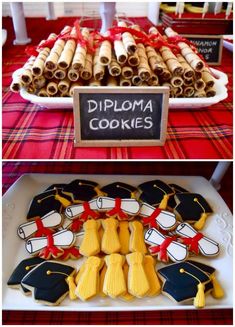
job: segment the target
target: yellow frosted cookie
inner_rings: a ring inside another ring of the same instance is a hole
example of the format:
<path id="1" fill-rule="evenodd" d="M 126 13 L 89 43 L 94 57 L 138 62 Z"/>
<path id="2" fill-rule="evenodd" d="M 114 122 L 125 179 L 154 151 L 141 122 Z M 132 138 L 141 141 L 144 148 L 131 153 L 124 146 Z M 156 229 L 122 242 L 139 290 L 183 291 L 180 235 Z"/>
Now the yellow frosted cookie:
<path id="1" fill-rule="evenodd" d="M 127 262 L 126 260 L 123 266 L 123 270 L 126 283 L 127 286 L 128 283 L 128 278 L 129 266 Z M 135 297 L 129 293 L 128 294 L 128 289 L 125 293 L 120 296 L 120 298 L 126 301 L 132 301 Z"/>
<path id="2" fill-rule="evenodd" d="M 129 251 L 132 252 L 140 252 L 144 254 L 147 253 L 147 250 L 144 239 L 144 232 L 142 223 L 139 221 L 135 220 L 130 222 L 129 221 L 129 226 L 131 233 L 129 245 Z"/>
<path id="3" fill-rule="evenodd" d="M 118 233 L 121 246 L 120 251 L 120 253 L 124 255 L 129 253 L 129 248 L 130 236 L 129 225 L 128 221 L 120 221 L 119 224 L 119 233 Z"/>
<path id="4" fill-rule="evenodd" d="M 145 296 L 149 291 L 150 290 L 150 286 L 144 269 L 143 263 L 144 257 L 143 253 L 139 252 L 135 252 L 127 255 L 126 258 L 129 266 L 128 281 L 128 292 L 134 296 L 141 298 Z"/>
<path id="5" fill-rule="evenodd" d="M 89 219 L 91 220 L 87 220 L 83 225 L 83 228 L 85 232 L 84 235 L 82 242 L 79 249 L 80 253 L 84 256 L 93 256 L 99 253 L 100 251 L 100 241 L 98 231 L 100 226 L 100 222 L 96 220 L 92 219 Z"/>
<path id="6" fill-rule="evenodd" d="M 92 256 L 87 258 L 85 265 L 84 270 L 80 277 L 76 288 L 75 293 L 81 300 L 85 301 L 97 295 L 99 291 L 99 272 L 102 267 L 104 261 L 100 258 L 95 256 Z"/>
<path id="7" fill-rule="evenodd" d="M 99 295 L 102 297 L 106 297 L 106 295 L 103 291 L 103 289 L 104 279 L 107 271 L 107 267 L 105 261 L 103 265 L 103 266 L 100 272 L 99 287 Z"/>
<path id="8" fill-rule="evenodd" d="M 155 296 L 161 293 L 161 285 L 156 272 L 155 270 L 156 260 L 150 255 L 146 255 L 144 258 L 144 268 L 150 287 L 149 292 L 145 295 L 150 296 Z"/>
<path id="9" fill-rule="evenodd" d="M 115 298 L 125 293 L 127 288 L 123 270 L 122 267 L 125 261 L 125 257 L 119 254 L 115 253 L 114 253 L 105 257 L 105 262 L 107 266 L 107 270 L 105 275 L 103 287 L 103 292 L 113 298 Z"/>
<path id="10" fill-rule="evenodd" d="M 119 223 L 117 219 L 113 218 L 102 219 L 102 226 L 104 230 L 104 231 L 101 244 L 101 249 L 104 253 L 109 254 L 115 253 L 120 251 L 121 246 L 118 235 L 117 230 Z"/>

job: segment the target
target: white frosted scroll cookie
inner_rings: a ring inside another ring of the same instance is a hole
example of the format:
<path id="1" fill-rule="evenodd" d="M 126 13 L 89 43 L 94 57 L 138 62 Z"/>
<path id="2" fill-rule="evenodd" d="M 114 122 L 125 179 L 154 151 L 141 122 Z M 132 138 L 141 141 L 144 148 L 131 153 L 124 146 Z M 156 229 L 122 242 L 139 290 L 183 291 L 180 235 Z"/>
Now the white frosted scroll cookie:
<path id="1" fill-rule="evenodd" d="M 45 259 L 48 259 L 52 257 L 57 258 L 63 254 L 63 248 L 67 248 L 72 246 L 75 240 L 74 234 L 70 231 L 66 230 L 61 230 L 56 233 L 52 234 L 49 234 L 45 237 L 39 237 L 31 238 L 27 240 L 25 246 L 27 251 L 32 255 L 37 255 Z"/>
<path id="2" fill-rule="evenodd" d="M 156 208 L 147 203 L 142 203 L 139 213 L 139 216 L 142 217 L 142 221 L 145 227 L 147 224 L 149 228 L 150 227 L 157 228 L 158 226 L 164 230 L 172 230 L 175 226 L 177 221 L 176 220 L 175 214 L 172 213 L 168 211 L 163 210 L 159 208 Z"/>
<path id="3" fill-rule="evenodd" d="M 151 228 L 146 231 L 145 236 L 145 242 L 150 245 L 149 250 L 152 255 L 158 255 L 158 259 L 159 261 L 168 262 L 169 260 L 170 259 L 175 262 L 185 261 L 187 259 L 188 255 L 188 251 L 186 246 L 176 241 L 176 237 L 174 236 L 166 236 L 161 233 L 156 229 L 155 228 Z"/>
<path id="4" fill-rule="evenodd" d="M 26 239 L 33 236 L 38 237 L 47 235 L 48 233 L 52 233 L 54 229 L 59 227 L 62 225 L 63 219 L 62 215 L 57 212 L 57 211 L 53 210 L 42 217 L 38 217 L 36 218 L 32 221 L 21 224 L 18 228 L 17 231 L 18 236 L 23 239 Z"/>
<path id="5" fill-rule="evenodd" d="M 97 201 L 98 206 L 101 211 L 105 211 L 107 216 L 112 217 L 116 217 L 121 220 L 127 220 L 131 219 L 138 214 L 140 207 L 140 206 L 139 202 L 135 199 L 127 199 L 115 198 L 103 197 L 99 197 L 98 196 Z"/>
<path id="6" fill-rule="evenodd" d="M 190 224 L 186 223 L 181 223 L 175 230 L 176 234 L 181 236 L 180 241 L 184 244 L 188 246 L 189 251 L 195 253 L 193 254 L 198 254 L 200 253 L 205 256 L 213 256 L 218 255 L 219 251 L 219 244 L 211 239 L 205 236 L 201 233 L 195 230 Z"/>

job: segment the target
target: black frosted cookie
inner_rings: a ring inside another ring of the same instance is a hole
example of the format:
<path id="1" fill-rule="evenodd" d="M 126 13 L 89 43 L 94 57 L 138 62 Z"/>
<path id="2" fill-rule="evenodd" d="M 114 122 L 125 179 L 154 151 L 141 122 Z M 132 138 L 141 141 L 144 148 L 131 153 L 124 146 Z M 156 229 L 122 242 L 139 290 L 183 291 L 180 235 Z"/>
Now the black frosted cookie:
<path id="1" fill-rule="evenodd" d="M 207 273 L 191 262 L 186 261 L 180 263 L 172 264 L 158 270 L 160 277 L 163 281 L 162 293 L 165 294 L 175 301 L 180 303 L 188 301 L 194 299 L 194 307 L 201 308 L 205 306 L 205 293 L 213 291 L 213 286 L 210 278 L 210 274 Z"/>
<path id="2" fill-rule="evenodd" d="M 42 193 L 35 196 L 31 202 L 27 216 L 27 219 L 32 219 L 36 217 L 42 217 L 48 213 L 52 211 L 56 211 L 61 214 L 63 208 L 64 208 L 72 204 L 71 196 L 62 193 L 62 191 L 58 189 L 53 189 L 55 190 L 50 190 Z"/>
<path id="3" fill-rule="evenodd" d="M 94 198 L 94 197 L 103 195 L 103 193 L 101 192 L 97 183 L 92 181 L 76 179 L 68 184 L 63 188 L 63 194 L 66 194 L 72 196 L 73 200 L 73 202 L 78 203 L 84 202 L 85 201 L 89 201 Z"/>
<path id="4" fill-rule="evenodd" d="M 35 301 L 48 305 L 58 305 L 66 296 L 69 292 L 69 284 L 68 277 L 73 276 L 75 270 L 73 267 L 60 263 L 53 261 L 45 261 L 33 269 L 23 278 L 21 283 L 25 287 L 31 290 Z"/>
<path id="5" fill-rule="evenodd" d="M 22 286 L 21 283 L 22 280 L 28 272 L 41 263 L 45 261 L 44 259 L 36 257 L 32 257 L 34 258 L 29 258 L 24 260 L 19 263 L 12 273 L 7 283 L 8 286 L 12 288 L 16 288 L 21 289 L 24 293 L 25 294 L 30 294 L 31 292 L 30 290 Z"/>
<path id="6" fill-rule="evenodd" d="M 68 184 L 62 183 L 58 183 L 60 184 L 53 184 L 48 187 L 44 192 L 51 190 L 58 189 L 62 189 Z"/>
<path id="7" fill-rule="evenodd" d="M 142 202 L 146 202 L 151 205 L 155 206 L 159 206 L 159 208 L 164 209 L 166 209 L 168 201 L 171 195 L 175 194 L 174 193 L 173 189 L 167 184 L 164 182 L 160 180 L 153 180 L 141 184 L 137 187 L 141 192 L 140 198 L 139 198 Z"/>
<path id="8" fill-rule="evenodd" d="M 113 182 L 113 183 L 106 185 L 100 189 L 100 190 L 106 194 L 104 195 L 113 198 L 119 198 L 123 199 L 128 198 L 135 198 L 135 193 L 137 192 L 137 188 L 136 188 L 131 185 L 121 182 Z"/>
<path id="9" fill-rule="evenodd" d="M 171 187 L 175 194 L 171 195 L 168 201 L 168 206 L 170 209 L 174 209 L 177 204 L 175 200 L 174 195 L 180 193 L 189 193 L 189 191 L 180 186 L 176 184 L 169 184 L 170 188 Z"/>
<path id="10" fill-rule="evenodd" d="M 181 220 L 185 222 L 194 223 L 194 228 L 198 229 L 196 230 L 201 230 L 204 226 L 207 216 L 213 212 L 212 209 L 208 203 L 202 195 L 194 193 L 183 193 L 175 195 L 175 200 L 177 204 L 174 210 Z"/>

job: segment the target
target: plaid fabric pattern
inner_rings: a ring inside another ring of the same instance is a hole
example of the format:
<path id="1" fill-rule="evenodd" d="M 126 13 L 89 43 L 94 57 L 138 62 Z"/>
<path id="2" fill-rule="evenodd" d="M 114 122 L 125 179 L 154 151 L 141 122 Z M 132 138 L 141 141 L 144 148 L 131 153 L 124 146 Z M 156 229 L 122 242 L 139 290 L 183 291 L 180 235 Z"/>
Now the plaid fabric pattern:
<path id="1" fill-rule="evenodd" d="M 3 311 L 3 324 L 14 325 L 22 325 L 26 324 L 33 325 L 43 325 L 47 324 L 54 325 L 110 325 L 114 324 L 127 325 L 143 325 L 147 324 L 152 325 L 170 325 L 174 324 L 179 325 L 226 325 L 232 324 L 232 310 L 193 310 L 161 311 L 141 311 L 141 307 L 139 312 L 48 312 L 44 311 L 40 312 L 34 311 Z M 186 170 L 188 175 L 194 176 L 199 175 L 209 179 L 216 166 L 217 162 L 164 162 L 164 164 L 159 162 L 75 162 L 47 161 L 49 162 L 3 162 L 2 180 L 3 190 L 3 195 L 7 190 L 21 175 L 28 173 L 45 173 L 88 174 L 138 174 L 147 175 L 151 174 L 166 175 L 185 175 Z M 232 190 L 233 170 L 231 165 L 226 173 L 222 182 L 222 186 L 219 192 L 232 211 Z"/>
<path id="2" fill-rule="evenodd" d="M 74 137 L 73 114 L 72 110 L 52 110 L 41 108 L 22 99 L 19 94 L 12 93 L 9 89 L 12 73 L 17 69 L 23 66 L 27 58 L 24 52 L 25 46 L 11 46 L 14 39 L 11 18 L 3 18 L 3 26 L 8 32 L 8 39 L 3 48 L 3 93 L 2 97 L 3 107 L 2 122 L 3 126 L 2 133 L 3 143 L 2 147 L 4 159 L 113 159 L 232 159 L 232 120 L 232 70 L 232 53 L 223 48 L 223 57 L 222 66 L 218 68 L 229 76 L 228 93 L 228 98 L 222 102 L 206 109 L 200 110 L 170 110 L 169 117 L 166 144 L 161 147 L 126 147 L 74 148 L 73 143 Z M 72 24 L 75 18 L 68 17 L 59 19 L 55 21 L 47 21 L 41 18 L 27 19 L 29 36 L 33 38 L 33 43 L 37 44 L 40 40 L 48 36 L 49 31 L 59 32 L 65 24 Z M 134 22 L 140 24 L 147 31 L 151 23 L 145 18 L 134 18 Z M 83 24 L 89 26 L 95 22 L 88 21 Z M 99 27 L 100 22 L 97 21 L 95 26 Z"/>

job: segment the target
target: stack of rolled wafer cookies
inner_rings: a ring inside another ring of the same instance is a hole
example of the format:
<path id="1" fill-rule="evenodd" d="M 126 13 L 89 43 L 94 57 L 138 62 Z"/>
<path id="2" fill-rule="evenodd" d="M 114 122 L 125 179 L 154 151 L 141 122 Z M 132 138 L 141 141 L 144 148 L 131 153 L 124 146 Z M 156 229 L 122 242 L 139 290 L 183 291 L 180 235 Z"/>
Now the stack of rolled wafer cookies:
<path id="1" fill-rule="evenodd" d="M 53 33 L 49 35 L 48 39 L 41 41 L 34 54 L 28 60 L 18 74 L 14 74 L 10 89 L 14 92 L 19 92 L 21 88 L 25 88 L 27 92 L 42 97 L 72 97 L 76 86 L 168 86 L 170 90 L 170 97 L 174 98 L 181 97 L 210 97 L 215 96 L 216 92 L 214 87 L 215 79 L 208 67 L 192 46 L 170 28 L 165 29 L 165 34 L 163 37 L 155 27 L 150 28 L 148 34 L 141 31 L 139 26 L 133 25 L 127 28 L 126 22 L 119 21 L 118 27 L 111 28 L 103 37 L 98 33 L 91 32 L 86 28 L 81 28 L 78 37 L 76 27 L 65 26 L 58 36 Z M 174 39 L 174 45 L 168 41 Z"/>

